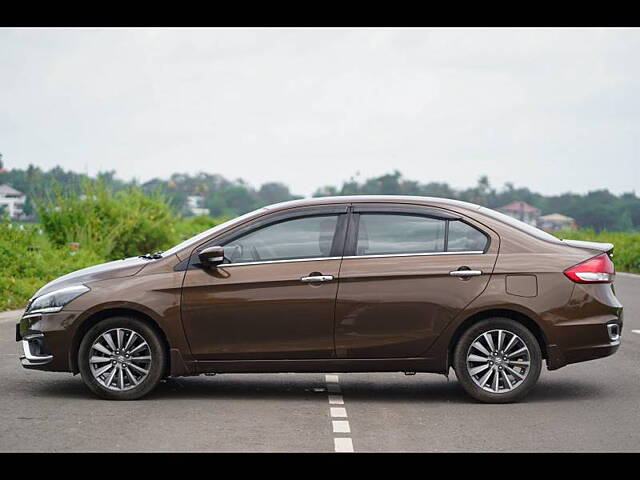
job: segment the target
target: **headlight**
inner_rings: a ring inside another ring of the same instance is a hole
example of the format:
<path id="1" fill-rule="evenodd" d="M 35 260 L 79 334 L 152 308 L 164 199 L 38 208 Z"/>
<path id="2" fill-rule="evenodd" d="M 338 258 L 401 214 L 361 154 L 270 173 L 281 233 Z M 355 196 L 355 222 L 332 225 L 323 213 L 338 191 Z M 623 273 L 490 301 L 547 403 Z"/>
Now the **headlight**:
<path id="1" fill-rule="evenodd" d="M 31 314 L 38 313 L 52 313 L 59 312 L 63 307 L 74 299 L 90 290 L 90 288 L 84 285 L 78 285 L 60 289 L 38 297 L 33 300 L 29 305 L 25 313 Z"/>

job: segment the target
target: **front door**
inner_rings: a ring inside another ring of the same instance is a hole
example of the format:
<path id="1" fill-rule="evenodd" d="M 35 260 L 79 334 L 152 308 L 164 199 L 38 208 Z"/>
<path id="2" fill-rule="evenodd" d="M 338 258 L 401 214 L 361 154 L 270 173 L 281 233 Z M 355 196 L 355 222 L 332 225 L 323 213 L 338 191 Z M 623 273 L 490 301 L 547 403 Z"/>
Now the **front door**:
<path id="1" fill-rule="evenodd" d="M 302 213 L 262 220 L 258 228 L 245 227 L 241 234 L 233 235 L 221 242 L 225 253 L 225 263 L 213 268 L 194 267 L 187 270 L 183 286 L 182 303 L 183 323 L 194 357 L 199 360 L 304 359 L 334 357 L 334 312 L 344 235 L 345 214 L 323 212 L 316 209 L 312 215 Z"/>
<path id="2" fill-rule="evenodd" d="M 340 283 L 336 308 L 336 352 L 338 358 L 398 358 L 423 357 L 443 329 L 475 298 L 485 289 L 496 262 L 499 240 L 495 233 L 471 220 L 443 210 L 397 207 L 355 207 L 340 275 Z"/>

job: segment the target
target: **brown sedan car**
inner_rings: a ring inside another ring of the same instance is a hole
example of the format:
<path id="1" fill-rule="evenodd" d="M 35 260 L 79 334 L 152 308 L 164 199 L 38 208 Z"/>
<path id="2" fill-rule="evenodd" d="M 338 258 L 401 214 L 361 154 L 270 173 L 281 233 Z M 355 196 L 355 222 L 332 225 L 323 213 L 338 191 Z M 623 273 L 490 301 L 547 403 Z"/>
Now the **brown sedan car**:
<path id="1" fill-rule="evenodd" d="M 622 325 L 622 306 L 613 293 L 612 244 L 560 240 L 535 228 L 479 205 L 437 198 L 388 196 L 310 198 L 262 208 L 210 229 L 165 252 L 111 262 L 65 275 L 40 289 L 30 301 L 17 327 L 17 339 L 23 344 L 25 368 L 79 373 L 90 390 L 107 399 L 136 399 L 150 392 L 163 377 L 236 372 L 346 372 L 383 371 L 448 373 L 452 366 L 465 391 L 483 402 L 510 402 L 521 398 L 536 384 L 544 359 L 550 371 L 574 363 L 611 355 L 619 348 Z"/>

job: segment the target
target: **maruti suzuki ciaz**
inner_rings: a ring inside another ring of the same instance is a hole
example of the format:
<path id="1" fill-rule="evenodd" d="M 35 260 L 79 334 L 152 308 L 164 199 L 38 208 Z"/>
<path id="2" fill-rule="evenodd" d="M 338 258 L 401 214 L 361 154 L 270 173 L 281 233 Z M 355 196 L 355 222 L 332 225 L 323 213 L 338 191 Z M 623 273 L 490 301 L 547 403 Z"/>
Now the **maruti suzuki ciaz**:
<path id="1" fill-rule="evenodd" d="M 41 288 L 29 302 L 15 332 L 25 351 L 21 361 L 24 368 L 79 373 L 89 389 L 104 399 L 130 400 L 145 396 L 165 377 L 238 372 L 426 372 L 448 374 L 452 367 L 463 388 L 476 400 L 493 403 L 513 402 L 525 396 L 537 382 L 544 360 L 549 370 L 613 354 L 619 348 L 624 312 L 613 291 L 612 244 L 562 240 L 510 217 L 478 205 L 439 198 L 394 196 L 349 196 L 298 200 L 261 208 L 206 231 L 166 251 L 110 262 L 65 275 Z"/>

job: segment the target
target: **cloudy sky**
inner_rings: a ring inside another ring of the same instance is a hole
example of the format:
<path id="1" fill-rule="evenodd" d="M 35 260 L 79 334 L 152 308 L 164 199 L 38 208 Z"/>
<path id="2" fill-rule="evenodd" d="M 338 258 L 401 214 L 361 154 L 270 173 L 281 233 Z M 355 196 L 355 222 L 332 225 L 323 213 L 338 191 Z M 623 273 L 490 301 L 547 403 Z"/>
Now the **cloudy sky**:
<path id="1" fill-rule="evenodd" d="M 362 179 L 399 169 L 406 177 L 422 181 L 445 181 L 456 187 L 468 187 L 485 173 L 496 187 L 508 181 L 548 194 L 606 187 L 617 193 L 640 189 L 640 29 L 57 29 L 0 29 L 0 149 L 7 168 L 23 168 L 32 163 L 47 169 L 56 165 L 91 174 L 114 168 L 120 178 L 144 180 L 177 172 L 207 172 L 245 179 L 255 186 L 267 181 L 284 181 L 297 193 L 308 195 L 321 185 L 338 184 L 358 173 Z"/>

